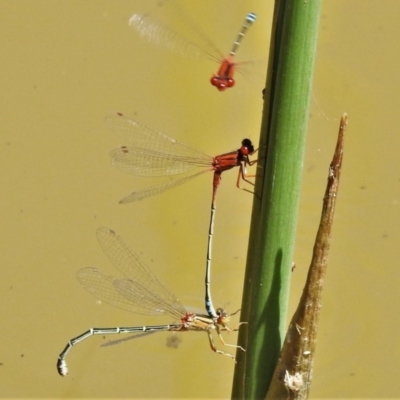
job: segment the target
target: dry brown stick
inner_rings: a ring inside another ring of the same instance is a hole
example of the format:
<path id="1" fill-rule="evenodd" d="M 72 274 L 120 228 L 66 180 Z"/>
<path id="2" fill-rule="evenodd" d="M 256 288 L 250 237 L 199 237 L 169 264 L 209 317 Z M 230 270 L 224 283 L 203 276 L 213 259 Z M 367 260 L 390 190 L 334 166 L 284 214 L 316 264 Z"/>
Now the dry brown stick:
<path id="1" fill-rule="evenodd" d="M 346 113 L 341 118 L 337 143 L 334 155 L 330 165 L 327 186 L 323 201 L 323 205 L 320 223 L 314 246 L 312 259 L 303 293 L 296 311 L 289 326 L 282 349 L 266 399 L 307 399 L 309 392 L 312 376 L 317 334 L 317 329 L 321 304 L 321 300 L 325 277 L 330 243 L 331 233 L 343 156 L 343 147 L 344 135 L 348 122 Z"/>

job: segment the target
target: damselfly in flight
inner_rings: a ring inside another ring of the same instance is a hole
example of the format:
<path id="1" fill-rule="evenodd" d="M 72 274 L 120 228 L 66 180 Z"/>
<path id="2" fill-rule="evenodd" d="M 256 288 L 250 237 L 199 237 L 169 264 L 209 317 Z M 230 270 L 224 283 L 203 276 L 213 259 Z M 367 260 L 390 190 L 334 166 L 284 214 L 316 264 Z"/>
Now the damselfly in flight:
<path id="1" fill-rule="evenodd" d="M 149 40 L 165 47 L 176 51 L 186 56 L 198 58 L 201 57 L 212 59 L 220 64 L 218 71 L 214 73 L 210 80 L 211 84 L 220 91 L 223 91 L 234 86 L 235 82 L 233 75 L 237 64 L 235 60 L 236 53 L 244 37 L 248 30 L 255 21 L 257 17 L 255 13 L 248 13 L 242 26 L 234 41 L 228 56 L 224 56 L 212 42 L 200 30 L 189 16 L 183 14 L 183 10 L 179 9 L 184 25 L 195 35 L 191 40 L 183 37 L 175 30 L 151 14 L 133 14 L 129 21 L 129 25 L 139 32 L 140 36 L 144 36 Z"/>
<path id="2" fill-rule="evenodd" d="M 228 356 L 234 359 L 233 355 L 216 348 L 212 336 L 211 331 L 215 330 L 221 341 L 224 345 L 239 348 L 244 351 L 243 347 L 225 343 L 221 335 L 221 331 L 235 331 L 240 328 L 230 329 L 227 325 L 230 319 L 230 315 L 222 309 L 218 309 L 216 318 L 187 312 L 183 306 L 175 296 L 159 282 L 155 276 L 136 254 L 131 251 L 114 231 L 106 228 L 98 228 L 97 237 L 104 252 L 118 270 L 124 275 L 125 279 L 116 279 L 102 273 L 94 268 L 85 268 L 80 270 L 77 275 L 80 282 L 89 292 L 99 299 L 109 304 L 131 312 L 148 315 L 167 315 L 181 322 L 165 325 L 103 328 L 92 328 L 80 335 L 70 340 L 59 356 L 57 362 L 57 369 L 60 375 L 65 376 L 68 372 L 65 358 L 73 346 L 93 335 L 132 333 L 159 331 L 199 331 L 207 333 L 211 349 L 216 353 Z"/>

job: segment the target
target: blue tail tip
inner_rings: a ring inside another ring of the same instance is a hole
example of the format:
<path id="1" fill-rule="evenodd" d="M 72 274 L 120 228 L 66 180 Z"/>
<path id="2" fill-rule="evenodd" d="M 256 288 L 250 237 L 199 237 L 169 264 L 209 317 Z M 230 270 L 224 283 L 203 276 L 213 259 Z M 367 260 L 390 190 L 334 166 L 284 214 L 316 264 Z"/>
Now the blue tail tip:
<path id="1" fill-rule="evenodd" d="M 251 22 L 254 22 L 256 20 L 257 16 L 255 13 L 251 12 L 247 15 L 246 20 L 247 20 Z"/>

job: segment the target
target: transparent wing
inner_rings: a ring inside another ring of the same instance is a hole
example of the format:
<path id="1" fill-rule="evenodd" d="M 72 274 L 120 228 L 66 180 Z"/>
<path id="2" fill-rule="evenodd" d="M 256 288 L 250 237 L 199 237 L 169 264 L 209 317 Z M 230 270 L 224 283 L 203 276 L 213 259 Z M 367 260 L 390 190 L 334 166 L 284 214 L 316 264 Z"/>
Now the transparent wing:
<path id="1" fill-rule="evenodd" d="M 115 278 L 104 274 L 95 268 L 84 268 L 78 271 L 77 276 L 78 280 L 84 287 L 88 291 L 97 298 L 106 303 L 121 309 L 139 314 L 152 315 L 163 315 L 169 313 L 170 310 L 165 310 L 159 302 L 155 305 L 146 299 L 147 293 L 139 287 L 135 289 L 132 287 L 132 295 L 128 297 L 121 293 L 116 289 L 115 284 L 121 285 L 121 281 L 116 280 Z M 174 312 L 173 315 L 175 317 L 182 314 Z M 150 300 L 155 300 L 153 296 Z"/>
<path id="2" fill-rule="evenodd" d="M 107 228 L 98 228 L 96 232 L 98 240 L 104 252 L 114 265 L 127 279 L 123 280 L 113 280 L 114 289 L 119 295 L 133 304 L 131 311 L 141 313 L 140 308 L 152 309 L 155 314 L 166 313 L 175 318 L 180 318 L 186 311 L 175 295 L 174 295 L 160 283 L 156 277 L 144 263 L 142 263 L 138 256 L 127 247 L 120 237 L 113 231 Z M 145 313 L 150 314 L 147 310 Z"/>
<path id="3" fill-rule="evenodd" d="M 211 157 L 204 158 L 194 157 L 190 154 L 186 155 L 174 155 L 170 153 L 164 152 L 137 147 L 129 146 L 124 146 L 110 151 L 110 156 L 112 164 L 124 172 L 139 176 L 165 176 L 185 173 L 198 167 L 204 167 L 211 166 L 213 161 Z"/>
<path id="4" fill-rule="evenodd" d="M 169 189 L 174 188 L 208 171 L 209 170 L 204 170 L 197 173 L 183 178 L 158 185 L 151 186 L 138 191 L 133 192 L 124 197 L 120 201 L 120 203 L 123 204 L 141 200 L 151 196 L 159 194 Z"/>
<path id="5" fill-rule="evenodd" d="M 168 314 L 176 318 L 181 318 L 186 312 L 183 307 L 178 303 L 176 298 L 171 302 L 165 298 L 165 293 L 156 293 L 143 286 L 139 283 L 124 279 L 114 280 L 114 285 L 117 291 L 125 298 L 131 301 L 133 307 L 132 311 L 141 314 L 153 315 Z"/>
<path id="6" fill-rule="evenodd" d="M 200 165 L 209 164 L 212 162 L 212 157 L 190 146 L 184 144 L 132 118 L 121 113 L 111 113 L 106 118 L 106 125 L 115 132 L 125 137 L 132 145 L 132 147 L 127 147 L 131 152 L 132 148 L 137 149 L 136 155 L 143 154 L 143 159 L 142 164 L 146 165 L 146 157 L 152 156 L 156 159 L 159 159 L 191 163 L 200 163 Z M 128 160 L 132 161 L 132 157 L 128 152 L 126 156 Z M 116 163 L 120 162 L 117 156 Z M 124 153 L 119 156 L 124 158 Z"/>
<path id="7" fill-rule="evenodd" d="M 140 13 L 133 14 L 129 20 L 129 26 L 137 31 L 139 35 L 164 48 L 176 52 L 182 56 L 194 59 L 207 58 L 217 62 L 223 59 L 224 55 L 207 35 L 202 30 L 193 18 L 175 1 L 171 1 L 167 0 L 162 2 L 163 8 L 163 15 L 159 16 L 155 13 Z M 165 22 L 170 19 L 170 23 Z"/>

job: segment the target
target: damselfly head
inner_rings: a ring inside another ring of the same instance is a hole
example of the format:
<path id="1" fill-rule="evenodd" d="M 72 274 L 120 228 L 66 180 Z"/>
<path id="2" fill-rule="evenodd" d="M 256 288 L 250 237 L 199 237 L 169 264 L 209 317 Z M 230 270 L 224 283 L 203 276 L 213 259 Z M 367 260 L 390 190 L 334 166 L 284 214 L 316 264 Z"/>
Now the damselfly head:
<path id="1" fill-rule="evenodd" d="M 212 85 L 216 87 L 219 91 L 223 91 L 229 88 L 234 86 L 235 82 L 233 75 L 235 67 L 235 63 L 233 61 L 233 57 L 228 57 L 230 58 L 224 59 L 217 73 L 213 75 L 210 81 Z"/>
<path id="2" fill-rule="evenodd" d="M 229 323 L 230 319 L 230 314 L 222 308 L 217 308 L 216 312 L 217 316 L 217 324 L 225 326 L 223 325 L 225 325 Z"/>
<path id="3" fill-rule="evenodd" d="M 242 142 L 242 146 L 240 150 L 241 154 L 246 155 L 252 154 L 254 151 L 254 147 L 250 139 L 244 139 Z"/>
<path id="4" fill-rule="evenodd" d="M 214 75 L 210 80 L 211 84 L 216 87 L 219 91 L 224 91 L 228 88 L 233 87 L 235 83 L 235 80 L 232 78 L 227 78 L 216 75 Z"/>

